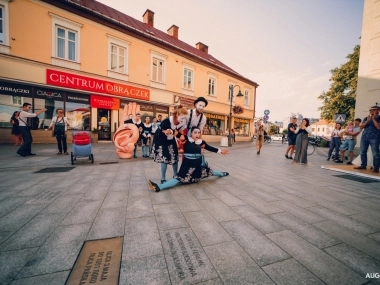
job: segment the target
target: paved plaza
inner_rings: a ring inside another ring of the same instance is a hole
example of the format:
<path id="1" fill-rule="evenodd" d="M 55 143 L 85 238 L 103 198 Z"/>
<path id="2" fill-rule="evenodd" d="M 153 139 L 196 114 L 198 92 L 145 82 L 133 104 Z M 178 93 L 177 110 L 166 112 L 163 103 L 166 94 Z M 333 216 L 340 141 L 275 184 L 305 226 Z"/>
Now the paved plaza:
<path id="1" fill-rule="evenodd" d="M 212 169 L 230 172 L 229 176 L 221 178 L 212 177 L 192 185 L 183 185 L 156 193 L 147 188 L 147 179 L 160 182 L 160 165 L 142 156 L 139 148 L 138 159 L 118 160 L 112 143 L 98 143 L 93 145 L 94 165 L 87 159 L 80 159 L 72 166 L 69 156 L 57 155 L 56 144 L 34 144 L 32 148 L 36 156 L 24 158 L 16 155 L 17 146 L 0 145 L 0 285 L 64 285 L 86 241 L 122 237 L 119 284 L 345 284 L 380 284 L 380 182 L 366 183 L 337 177 L 342 173 L 320 168 L 326 163 L 326 154 L 320 149 L 310 156 L 308 166 L 294 165 L 284 157 L 286 145 L 272 141 L 257 156 L 254 143 L 239 143 L 230 148 L 230 155 L 224 156 L 207 152 L 206 157 Z M 53 167 L 75 167 L 67 172 L 35 173 L 43 169 Z M 79 284 L 90 284 L 91 271 L 89 277 Z M 167 179 L 173 175 L 168 167 Z"/>

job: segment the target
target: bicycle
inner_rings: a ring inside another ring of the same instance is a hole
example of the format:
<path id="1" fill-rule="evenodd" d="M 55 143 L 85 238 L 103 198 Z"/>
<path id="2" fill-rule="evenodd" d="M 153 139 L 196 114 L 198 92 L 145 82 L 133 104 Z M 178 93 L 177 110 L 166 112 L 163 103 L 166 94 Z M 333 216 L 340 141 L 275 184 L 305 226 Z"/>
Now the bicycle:
<path id="1" fill-rule="evenodd" d="M 307 151 L 307 155 L 312 155 L 315 151 L 315 146 L 309 142 L 308 145 Z"/>
<path id="2" fill-rule="evenodd" d="M 268 143 L 267 144 L 271 142 L 271 140 L 270 136 L 264 136 L 264 143 Z"/>

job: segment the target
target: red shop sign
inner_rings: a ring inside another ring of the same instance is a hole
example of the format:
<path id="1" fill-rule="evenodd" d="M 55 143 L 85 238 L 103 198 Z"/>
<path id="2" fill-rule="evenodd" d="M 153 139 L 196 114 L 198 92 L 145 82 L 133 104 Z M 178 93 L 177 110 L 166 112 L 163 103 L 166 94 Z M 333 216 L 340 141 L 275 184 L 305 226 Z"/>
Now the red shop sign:
<path id="1" fill-rule="evenodd" d="M 90 100 L 90 106 L 94 108 L 108 109 L 115 110 L 119 110 L 120 103 L 120 99 L 116 98 L 107 97 L 103 96 L 91 95 Z"/>
<path id="2" fill-rule="evenodd" d="M 149 101 L 150 99 L 150 90 L 122 84 L 92 78 L 74 74 L 54 70 L 48 69 L 46 71 L 46 83 L 50 85 L 58 86 L 77 89 L 95 92 L 117 95 L 119 96 Z"/>

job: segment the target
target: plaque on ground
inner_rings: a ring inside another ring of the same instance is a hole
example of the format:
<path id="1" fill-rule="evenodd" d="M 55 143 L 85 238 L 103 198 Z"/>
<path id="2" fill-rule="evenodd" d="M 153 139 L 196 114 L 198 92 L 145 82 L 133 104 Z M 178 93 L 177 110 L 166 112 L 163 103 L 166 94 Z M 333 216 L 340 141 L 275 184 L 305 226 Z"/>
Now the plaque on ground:
<path id="1" fill-rule="evenodd" d="M 179 229 L 167 231 L 162 233 L 162 239 L 166 261 L 167 259 L 169 273 L 173 284 L 189 284 L 208 280 L 216 278 L 218 276 L 215 270 L 197 239 L 191 229 L 188 228 L 184 229 Z"/>
<path id="2" fill-rule="evenodd" d="M 123 238 L 121 237 L 115 238 L 91 241 L 86 241 L 74 266 L 66 283 L 66 285 L 104 284 L 111 285 L 117 285 L 119 280 L 119 275 Z"/>

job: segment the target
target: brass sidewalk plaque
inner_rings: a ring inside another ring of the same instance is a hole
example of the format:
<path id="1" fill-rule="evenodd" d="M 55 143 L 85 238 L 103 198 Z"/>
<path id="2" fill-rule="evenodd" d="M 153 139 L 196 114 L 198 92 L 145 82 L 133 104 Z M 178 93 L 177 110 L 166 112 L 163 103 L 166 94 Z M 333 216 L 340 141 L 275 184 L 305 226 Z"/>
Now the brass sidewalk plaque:
<path id="1" fill-rule="evenodd" d="M 89 284 L 94 285 L 98 284 L 109 285 L 118 285 L 123 238 L 121 237 L 115 238 L 91 241 L 86 241 L 74 266 L 66 283 L 66 285 L 82 285 Z"/>

